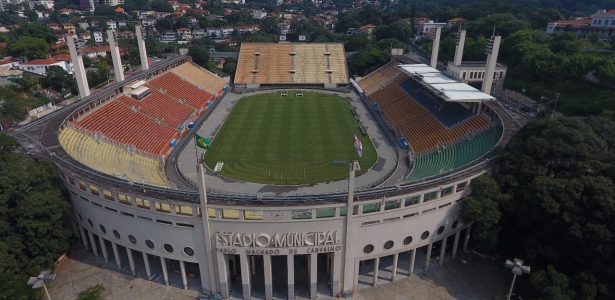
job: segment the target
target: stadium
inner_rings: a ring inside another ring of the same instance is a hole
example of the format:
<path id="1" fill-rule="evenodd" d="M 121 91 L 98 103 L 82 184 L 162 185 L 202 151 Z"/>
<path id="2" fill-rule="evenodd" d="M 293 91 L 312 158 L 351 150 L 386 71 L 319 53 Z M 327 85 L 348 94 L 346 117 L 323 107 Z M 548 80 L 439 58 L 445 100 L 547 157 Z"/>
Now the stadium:
<path id="1" fill-rule="evenodd" d="M 176 56 L 144 68 L 69 105 L 18 129 L 15 135 L 28 153 L 55 161 L 72 202 L 74 231 L 87 249 L 118 270 L 153 281 L 224 298 L 257 299 L 311 299 L 330 296 L 348 296 L 360 288 L 368 288 L 428 271 L 430 267 L 454 259 L 459 251 L 467 249 L 471 224 L 464 224 L 459 216 L 460 205 L 468 194 L 470 181 L 491 169 L 497 149 L 511 137 L 509 118 L 489 95 L 450 78 L 426 64 L 392 61 L 358 80 L 349 79 L 343 44 L 267 43 L 242 44 L 233 85 L 193 63 L 187 55 Z"/>

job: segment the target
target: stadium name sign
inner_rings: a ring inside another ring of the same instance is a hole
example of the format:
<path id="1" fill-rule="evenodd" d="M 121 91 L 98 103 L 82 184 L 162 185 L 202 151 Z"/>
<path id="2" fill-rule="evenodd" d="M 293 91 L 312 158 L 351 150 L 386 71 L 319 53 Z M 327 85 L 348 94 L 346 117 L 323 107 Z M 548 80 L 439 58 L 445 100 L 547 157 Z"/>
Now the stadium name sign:
<path id="1" fill-rule="evenodd" d="M 272 234 L 258 233 L 242 233 L 220 232 L 215 232 L 216 247 L 230 247 L 253 248 L 283 248 L 306 247 L 312 247 L 333 246 L 341 243 L 336 229 L 331 231 L 317 232 L 306 232 L 276 233 Z"/>

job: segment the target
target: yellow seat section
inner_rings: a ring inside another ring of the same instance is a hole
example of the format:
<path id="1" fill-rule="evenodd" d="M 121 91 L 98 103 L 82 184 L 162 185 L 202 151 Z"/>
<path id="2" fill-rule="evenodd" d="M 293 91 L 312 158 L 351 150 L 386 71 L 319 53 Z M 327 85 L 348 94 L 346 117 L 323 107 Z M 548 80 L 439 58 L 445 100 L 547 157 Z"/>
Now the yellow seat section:
<path id="1" fill-rule="evenodd" d="M 70 127 L 66 127 L 60 132 L 59 139 L 61 144 L 69 155 L 80 162 L 89 167 L 100 172 L 132 181 L 136 183 L 141 183 L 164 187 L 172 188 L 173 186 L 166 178 L 161 161 L 138 154 L 130 153 L 124 149 L 106 142 L 98 141 L 90 135 L 78 131 Z"/>
<path id="2" fill-rule="evenodd" d="M 220 91 L 222 91 L 226 85 L 226 84 L 222 78 L 214 74 L 209 71 L 189 62 L 188 62 L 172 69 L 171 71 L 178 76 L 205 91 L 215 96 L 218 96 Z"/>
<path id="3" fill-rule="evenodd" d="M 329 76 L 326 72 L 327 68 L 327 62 L 325 54 L 326 50 L 325 44 L 304 44 L 304 45 L 295 45 L 295 62 L 294 60 L 295 68 L 295 83 L 316 84 L 329 83 Z"/>
<path id="4" fill-rule="evenodd" d="M 344 49 L 342 44 L 328 44 L 328 50 L 330 53 L 329 57 L 329 61 L 330 67 L 332 71 L 331 76 L 331 83 L 342 84 L 347 84 L 349 80 L 348 79 L 348 73 Z"/>
<path id="5" fill-rule="evenodd" d="M 371 73 L 357 82 L 359 86 L 363 89 L 364 93 L 368 96 L 383 88 L 387 84 L 401 73 L 401 72 L 397 67 L 398 62 L 394 61 L 391 61 L 377 70 Z"/>

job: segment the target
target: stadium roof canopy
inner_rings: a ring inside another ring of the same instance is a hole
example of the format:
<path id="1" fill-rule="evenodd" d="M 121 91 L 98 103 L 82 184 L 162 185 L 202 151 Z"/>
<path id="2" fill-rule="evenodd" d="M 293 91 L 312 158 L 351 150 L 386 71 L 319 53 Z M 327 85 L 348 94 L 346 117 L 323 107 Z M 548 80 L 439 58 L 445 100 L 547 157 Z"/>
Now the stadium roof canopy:
<path id="1" fill-rule="evenodd" d="M 443 100 L 451 102 L 480 102 L 494 100 L 495 98 L 467 84 L 460 82 L 445 75 L 439 71 L 425 64 L 401 64 L 397 66 L 405 73 L 443 99 Z"/>

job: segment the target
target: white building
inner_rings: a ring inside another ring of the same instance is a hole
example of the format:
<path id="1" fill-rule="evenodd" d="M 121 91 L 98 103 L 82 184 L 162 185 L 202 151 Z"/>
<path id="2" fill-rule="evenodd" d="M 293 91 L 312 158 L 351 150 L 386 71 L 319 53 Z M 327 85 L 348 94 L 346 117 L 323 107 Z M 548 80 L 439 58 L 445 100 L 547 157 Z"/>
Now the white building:
<path id="1" fill-rule="evenodd" d="M 95 43 L 100 43 L 104 42 L 104 40 L 102 32 L 98 31 L 96 31 L 92 33 L 92 35 L 94 39 Z"/>
<path id="2" fill-rule="evenodd" d="M 71 60 L 61 60 L 54 58 L 47 58 L 45 59 L 36 59 L 21 63 L 16 66 L 18 69 L 43 76 L 46 76 L 48 69 L 52 66 L 56 66 L 60 67 L 66 71 L 71 75 L 73 71 Z"/>
<path id="3" fill-rule="evenodd" d="M 560 20 L 548 23 L 546 30 L 546 34 L 553 34 L 567 31 L 574 32 L 577 36 L 586 37 L 596 35 L 605 40 L 608 40 L 615 36 L 615 9 L 609 10 L 601 10 L 593 14 L 589 17 L 566 20 Z"/>

